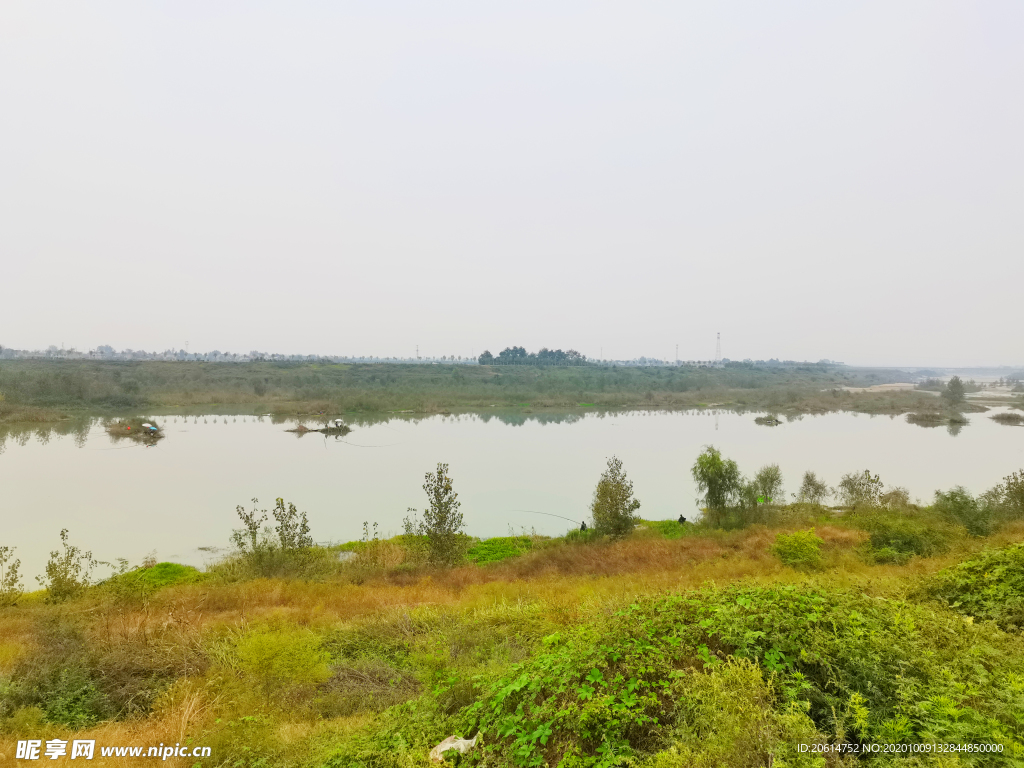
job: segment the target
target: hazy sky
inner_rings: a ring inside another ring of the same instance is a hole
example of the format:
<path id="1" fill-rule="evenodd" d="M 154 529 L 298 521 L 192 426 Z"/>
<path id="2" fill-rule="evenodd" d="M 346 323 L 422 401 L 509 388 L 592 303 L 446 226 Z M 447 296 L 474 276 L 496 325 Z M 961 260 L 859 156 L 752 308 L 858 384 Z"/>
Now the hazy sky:
<path id="1" fill-rule="evenodd" d="M 865 364 L 1024 364 L 1024 4 L 1018 2 L 419 2 L 62 2 L 7 0 L 0 5 L 0 345 L 174 348 L 389 355 L 478 353 L 510 345 L 572 347 L 590 356 L 627 356 L 711 358 L 718 330 L 726 357 L 832 359 Z"/>

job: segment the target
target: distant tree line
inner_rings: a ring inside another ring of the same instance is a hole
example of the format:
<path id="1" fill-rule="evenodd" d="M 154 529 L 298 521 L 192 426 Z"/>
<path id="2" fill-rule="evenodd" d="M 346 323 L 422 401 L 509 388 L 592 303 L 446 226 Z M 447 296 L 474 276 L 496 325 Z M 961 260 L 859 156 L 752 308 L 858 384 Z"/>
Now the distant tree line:
<path id="1" fill-rule="evenodd" d="M 521 346 L 507 347 L 496 356 L 485 350 L 478 358 L 480 365 L 585 365 L 587 361 L 584 355 L 572 349 L 565 351 L 558 349 L 553 350 L 543 347 L 539 352 L 529 353 Z"/>

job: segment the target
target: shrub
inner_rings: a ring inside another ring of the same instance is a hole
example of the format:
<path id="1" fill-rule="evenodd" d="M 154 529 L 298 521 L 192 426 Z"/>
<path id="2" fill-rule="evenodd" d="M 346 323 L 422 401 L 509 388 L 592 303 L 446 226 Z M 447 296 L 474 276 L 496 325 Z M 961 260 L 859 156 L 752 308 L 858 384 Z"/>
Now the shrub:
<path id="1" fill-rule="evenodd" d="M 313 685 L 325 682 L 332 676 L 328 666 L 329 656 L 322 646 L 320 638 L 310 632 L 301 630 L 267 630 L 253 632 L 242 637 L 237 644 L 236 651 L 240 670 L 260 682 L 268 690 L 278 689 L 286 686 Z"/>
<path id="2" fill-rule="evenodd" d="M 695 768 L 717 768 L 721 766 L 754 766 L 769 765 L 825 768 L 823 757 L 798 754 L 798 745 L 823 741 L 803 707 L 791 703 L 780 706 L 776 693 L 758 665 L 746 659 L 729 657 L 725 663 L 712 666 L 701 673 L 687 675 L 679 681 L 680 705 L 676 713 L 670 746 L 638 764 L 642 768 L 676 768 L 689 765 Z"/>
<path id="3" fill-rule="evenodd" d="M 955 610 L 978 619 L 994 621 L 1005 630 L 1014 631 L 1024 628 L 1024 544 L 1015 544 L 999 550 L 985 552 L 977 557 L 942 571 L 932 577 L 924 591 L 927 596 L 940 600 Z"/>
<path id="4" fill-rule="evenodd" d="M 13 558 L 14 547 L 0 546 L 0 608 L 14 606 L 23 593 L 23 586 L 21 582 L 19 572 L 21 560 Z"/>
<path id="5" fill-rule="evenodd" d="M 600 534 L 622 536 L 632 531 L 636 523 L 635 513 L 641 506 L 639 501 L 633 497 L 633 485 L 622 468 L 622 461 L 613 455 L 607 462 L 607 467 L 596 486 L 591 506 L 591 512 L 595 530 Z"/>
<path id="6" fill-rule="evenodd" d="M 857 524 L 869 533 L 869 543 L 871 556 L 876 562 L 889 563 L 903 563 L 913 556 L 931 556 L 948 550 L 956 531 L 933 520 L 927 520 L 900 514 L 895 515 L 876 512 L 853 520 Z"/>
<path id="7" fill-rule="evenodd" d="M 64 551 L 51 551 L 50 558 L 45 567 L 45 577 L 36 577 L 38 582 L 47 590 L 46 601 L 53 603 L 62 602 L 79 595 L 91 584 L 91 574 L 96 564 L 91 552 L 84 552 L 78 547 L 68 543 L 68 529 L 62 529 L 60 535 Z"/>
<path id="8" fill-rule="evenodd" d="M 772 553 L 780 559 L 782 563 L 789 566 L 798 567 L 814 568 L 820 566 L 821 562 L 820 546 L 825 542 L 815 534 L 813 528 L 805 531 L 797 531 L 790 534 L 779 533 L 772 548 Z"/>
<path id="9" fill-rule="evenodd" d="M 286 504 L 282 498 L 277 498 L 272 513 L 277 525 L 273 528 L 264 525 L 268 518 L 266 510 L 257 510 L 255 506 L 248 512 L 239 504 L 236 511 L 243 525 L 242 529 L 233 530 L 231 540 L 236 550 L 236 558 L 217 568 L 222 572 L 234 569 L 241 570 L 245 575 L 267 577 L 306 573 L 311 566 L 322 571 L 323 561 L 331 556 L 314 550 L 306 513 L 300 514 L 293 503 Z M 253 505 L 258 504 L 258 499 L 252 498 Z"/>
<path id="10" fill-rule="evenodd" d="M 548 636 L 539 654 L 483 683 L 479 698 L 448 721 L 438 722 L 436 703 L 408 704 L 390 730 L 379 734 L 380 746 L 425 743 L 442 733 L 470 735 L 477 728 L 488 736 L 475 759 L 490 764 L 588 766 L 606 768 L 666 752 L 654 766 L 691 764 L 683 759 L 670 763 L 671 749 L 697 748 L 702 735 L 712 765 L 716 755 L 747 754 L 733 729 L 739 717 L 771 725 L 768 734 L 746 734 L 768 752 L 789 733 L 811 734 L 816 729 L 832 738 L 897 743 L 941 741 L 1001 743 L 1003 755 L 960 755 L 965 765 L 1012 765 L 1023 750 L 1024 725 L 1019 720 L 1019 682 L 1024 669 L 1019 640 L 966 623 L 943 612 L 895 600 L 785 586 L 711 589 L 637 600 L 618 614 Z M 777 698 L 759 695 L 748 665 L 730 659 L 747 659 L 772 677 Z M 729 692 L 744 686 L 761 702 L 756 712 L 752 701 L 728 703 Z M 397 764 L 365 756 L 364 765 Z M 762 752 L 747 764 L 771 764 Z M 810 716 L 814 725 L 795 715 L 801 711 Z M 333 765 L 360 764 L 350 759 Z"/>
<path id="11" fill-rule="evenodd" d="M 965 488 L 958 486 L 947 492 L 935 491 L 935 509 L 946 518 L 964 526 L 971 535 L 978 536 L 985 536 L 991 533 L 993 525 L 993 510 L 987 505 L 979 503 Z"/>

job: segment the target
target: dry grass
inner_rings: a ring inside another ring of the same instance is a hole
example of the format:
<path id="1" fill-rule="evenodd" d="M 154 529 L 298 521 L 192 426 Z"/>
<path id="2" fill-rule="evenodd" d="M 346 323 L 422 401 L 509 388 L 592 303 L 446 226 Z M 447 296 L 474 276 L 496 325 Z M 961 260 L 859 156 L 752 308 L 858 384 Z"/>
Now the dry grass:
<path id="1" fill-rule="evenodd" d="M 307 628 L 324 637 L 348 636 L 405 642 L 427 634 L 443 657 L 455 660 L 482 643 L 507 642 L 510 659 L 528 651 L 511 641 L 515 637 L 538 639 L 555 627 L 579 624 L 634 601 L 637 596 L 734 583 L 813 583 L 889 597 L 904 597 L 916 581 L 983 548 L 1024 540 L 1024 522 L 1007 526 L 988 539 L 964 539 L 953 552 L 934 558 L 914 558 L 904 565 L 877 565 L 859 555 L 867 534 L 838 522 L 815 527 L 824 544 L 824 567 L 818 572 L 801 572 L 783 566 L 769 551 L 779 531 L 808 526 L 792 524 L 783 528 L 752 527 L 735 532 L 711 531 L 670 541 L 642 534 L 619 541 L 544 546 L 523 556 L 484 567 L 388 571 L 384 566 L 394 558 L 381 549 L 381 567 L 359 583 L 262 579 L 232 584 L 214 580 L 167 588 L 144 603 L 121 603 L 100 592 L 61 608 L 31 602 L 0 612 L 0 673 L 8 672 L 36 646 L 43 618 L 70 609 L 105 668 L 115 662 L 168 675 L 174 681 L 155 700 L 147 716 L 109 722 L 76 732 L 23 716 L 17 731 L 0 734 L 0 755 L 13 758 L 17 738 L 88 738 L 105 745 L 149 746 L 184 742 L 215 745 L 215 761 L 234 760 L 229 751 L 250 738 L 281 764 L 313 764 L 342 738 L 369 723 L 374 711 L 419 694 L 424 683 L 385 659 L 348 657 L 336 660 L 331 679 L 316 692 L 290 692 L 269 700 L 215 654 L 216 646 L 260 627 Z M 227 726 L 253 715 L 262 723 L 251 737 Z M 95 765 L 138 765 L 138 759 L 96 757 Z M 168 758 L 166 765 L 192 765 L 196 760 Z"/>

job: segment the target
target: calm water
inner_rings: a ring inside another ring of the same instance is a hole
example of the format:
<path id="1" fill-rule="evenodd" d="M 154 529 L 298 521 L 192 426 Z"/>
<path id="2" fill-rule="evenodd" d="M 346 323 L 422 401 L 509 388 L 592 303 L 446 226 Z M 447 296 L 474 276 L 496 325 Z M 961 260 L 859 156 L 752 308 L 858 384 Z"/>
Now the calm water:
<path id="1" fill-rule="evenodd" d="M 280 495 L 307 511 L 316 541 L 359 539 L 363 521 L 378 522 L 382 533 L 399 531 L 408 506 L 424 506 L 423 475 L 441 461 L 449 463 L 469 533 L 480 536 L 508 535 L 509 529 L 534 528 L 539 534 L 562 534 L 572 523 L 532 512 L 545 512 L 581 521 L 607 456 L 618 454 L 634 484 L 642 515 L 653 520 L 694 515 L 696 493 L 688 470 L 703 445 L 714 444 L 749 474 L 768 462 L 780 464 L 790 491 L 795 491 L 804 470 L 811 469 L 834 485 L 843 473 L 870 468 L 888 485 L 903 485 L 917 498 L 930 499 L 934 490 L 960 484 L 978 493 L 1024 465 L 1024 429 L 999 425 L 977 413 L 958 435 L 908 424 L 901 418 L 840 414 L 807 417 L 772 428 L 755 425 L 753 414 L 667 413 L 636 412 L 552 417 L 461 415 L 358 425 L 345 438 L 289 434 L 286 425 L 250 416 L 157 416 L 167 435 L 155 448 L 110 440 L 97 421 L 74 434 L 6 436 L 0 454 L 0 545 L 16 546 L 30 587 L 65 526 L 74 541 L 106 561 L 125 556 L 135 564 L 153 550 L 158 558 L 202 565 L 217 555 L 200 547 L 224 548 L 238 522 L 234 507 L 257 496 L 265 509 Z"/>

